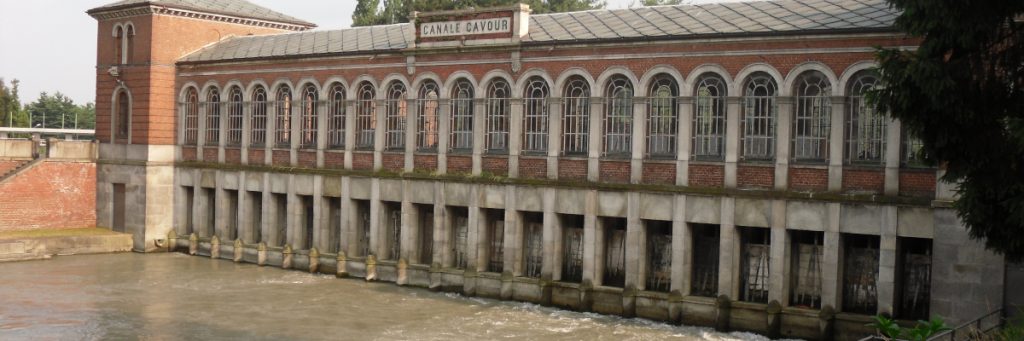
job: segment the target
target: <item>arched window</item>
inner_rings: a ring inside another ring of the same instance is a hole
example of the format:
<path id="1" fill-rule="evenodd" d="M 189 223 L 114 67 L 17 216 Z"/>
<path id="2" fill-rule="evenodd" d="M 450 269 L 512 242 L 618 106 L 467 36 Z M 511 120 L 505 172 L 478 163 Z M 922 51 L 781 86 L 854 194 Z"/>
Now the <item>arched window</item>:
<path id="1" fill-rule="evenodd" d="M 308 84 L 303 88 L 302 99 L 302 112 L 301 131 L 300 133 L 301 137 L 300 144 L 302 148 L 317 148 L 318 114 L 318 90 L 313 84 Z"/>
<path id="2" fill-rule="evenodd" d="M 213 87 L 208 90 L 205 106 L 206 120 L 206 139 L 204 145 L 209 146 L 214 146 L 219 143 L 220 131 L 221 109 L 222 105 L 219 90 L 215 87 Z"/>
<path id="3" fill-rule="evenodd" d="M 125 30 L 123 26 L 119 24 L 114 29 L 113 35 L 115 39 L 114 46 L 114 64 L 122 64 L 124 57 L 124 34 Z"/>
<path id="4" fill-rule="evenodd" d="M 923 141 L 919 137 L 909 130 L 903 125 L 901 133 L 901 165 L 904 167 L 928 167 L 927 159 L 927 155 L 925 154 Z"/>
<path id="5" fill-rule="evenodd" d="M 346 97 L 344 86 L 338 82 L 331 85 L 329 94 L 328 141 L 328 148 L 342 148 L 345 144 L 345 121 L 346 105 L 345 101 Z"/>
<path id="6" fill-rule="evenodd" d="M 846 114 L 846 125 L 845 129 L 846 141 L 846 163 L 851 164 L 855 163 L 880 165 L 884 160 L 887 123 L 885 116 L 878 112 L 875 106 L 866 101 L 866 93 L 880 83 L 875 73 L 863 72 L 852 78 L 848 87 L 848 110 Z"/>
<path id="7" fill-rule="evenodd" d="M 133 63 L 134 47 L 134 42 L 135 30 L 133 24 L 128 24 L 124 26 L 124 46 L 122 64 L 129 64 Z"/>
<path id="8" fill-rule="evenodd" d="M 676 104 L 676 99 L 679 94 L 678 85 L 673 77 L 667 74 L 656 75 L 650 85 L 646 135 L 646 152 L 648 157 L 665 158 L 671 158 L 676 156 L 678 121 L 678 108 Z"/>
<path id="9" fill-rule="evenodd" d="M 726 83 L 717 75 L 708 73 L 700 76 L 694 93 L 695 99 L 694 103 L 692 149 L 693 158 L 697 160 L 722 160 L 724 155 L 726 115 L 725 97 L 727 93 Z"/>
<path id="10" fill-rule="evenodd" d="M 130 130 L 131 103 L 129 95 L 126 89 L 122 89 L 118 92 L 115 112 L 117 115 L 116 121 L 115 136 L 116 139 L 128 139 Z"/>
<path id="11" fill-rule="evenodd" d="M 184 139 L 183 143 L 186 145 L 196 145 L 198 136 L 199 108 L 198 92 L 194 87 L 190 87 L 186 92 L 182 106 L 184 125 Z"/>
<path id="12" fill-rule="evenodd" d="M 775 155 L 775 143 L 777 108 L 776 104 L 777 86 L 775 81 L 767 73 L 759 72 L 749 77 L 744 87 L 742 131 L 742 157 L 747 160 L 772 160 Z"/>
<path id="13" fill-rule="evenodd" d="M 278 148 L 290 148 L 291 137 L 290 133 L 291 131 L 292 93 L 290 89 L 287 85 L 282 85 L 277 90 L 275 98 L 275 146 Z"/>
<path id="14" fill-rule="evenodd" d="M 815 162 L 827 162 L 831 117 L 831 85 L 825 75 L 816 71 L 810 71 L 800 75 L 796 82 L 796 110 L 793 121 L 794 126 L 792 157 L 794 161 Z"/>
<path id="15" fill-rule="evenodd" d="M 487 89 L 486 110 L 486 131 L 485 150 L 492 152 L 508 152 L 509 132 L 510 104 L 509 100 L 511 93 L 511 89 L 509 83 L 503 79 L 497 78 L 490 82 Z"/>
<path id="16" fill-rule="evenodd" d="M 373 85 L 368 82 L 362 82 L 358 90 L 356 108 L 356 149 L 374 149 L 374 132 L 376 127 L 375 116 L 375 110 L 376 106 L 375 99 L 375 90 Z"/>
<path id="17" fill-rule="evenodd" d="M 255 147 L 262 147 L 266 145 L 267 123 L 267 91 L 263 86 L 258 86 L 253 90 L 251 104 L 251 127 L 250 146 Z"/>
<path id="18" fill-rule="evenodd" d="M 472 84 L 467 79 L 459 79 L 455 84 L 451 93 L 451 104 L 452 108 L 451 121 L 451 142 L 449 148 L 452 151 L 470 152 L 473 147 L 473 104 L 474 92 Z"/>
<path id="19" fill-rule="evenodd" d="M 590 91 L 589 84 L 581 77 L 575 76 L 569 79 L 563 91 L 563 111 L 562 134 L 563 138 L 562 149 L 562 155 L 586 155 L 588 151 L 588 146 L 590 106 L 589 105 Z"/>
<path id="20" fill-rule="evenodd" d="M 227 144 L 230 146 L 240 146 L 242 138 L 243 114 L 243 101 L 242 88 L 235 86 L 231 88 L 229 93 L 228 116 L 228 129 Z"/>
<path id="21" fill-rule="evenodd" d="M 633 87 L 630 81 L 622 76 L 616 76 L 609 80 L 605 90 L 606 103 L 604 113 L 604 141 L 603 151 L 605 156 L 612 156 L 627 157 L 631 154 L 633 118 Z"/>
<path id="22" fill-rule="evenodd" d="M 439 87 L 435 81 L 427 80 L 421 84 L 418 92 L 417 107 L 418 112 L 417 127 L 417 149 L 423 151 L 436 151 L 438 140 L 438 120 L 437 115 L 438 105 Z"/>
<path id="23" fill-rule="evenodd" d="M 543 78 L 535 76 L 529 79 L 523 95 L 524 101 L 523 152 L 543 153 L 548 150 L 548 132 L 549 134 L 548 121 L 549 117 L 548 100 L 550 96 L 550 89 L 547 83 Z"/>
<path id="24" fill-rule="evenodd" d="M 399 150 L 404 148 L 405 144 L 405 129 L 407 113 L 407 90 L 405 85 L 401 82 L 396 80 L 391 82 L 388 88 L 387 94 L 386 115 L 386 123 L 385 148 L 391 150 Z"/>

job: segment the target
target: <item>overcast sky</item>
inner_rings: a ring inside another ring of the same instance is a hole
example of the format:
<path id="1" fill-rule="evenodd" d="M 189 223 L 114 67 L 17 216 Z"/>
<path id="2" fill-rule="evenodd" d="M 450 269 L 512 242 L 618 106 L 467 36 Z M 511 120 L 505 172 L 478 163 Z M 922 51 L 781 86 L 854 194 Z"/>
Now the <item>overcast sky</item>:
<path id="1" fill-rule="evenodd" d="M 95 78 L 96 22 L 84 12 L 89 9 L 110 3 L 116 0 L 0 0 L 0 13 L 4 14 L 0 22 L 0 76 L 8 85 L 11 79 L 21 80 L 20 95 L 23 104 L 36 100 L 40 92 L 61 92 L 70 97 L 77 103 L 93 102 L 95 98 Z M 319 25 L 320 29 L 332 29 L 350 27 L 352 14 L 356 0 L 249 0 L 255 3 Z M 627 8 L 635 0 L 608 0 L 608 8 Z M 707 0 L 695 2 L 712 2 Z"/>

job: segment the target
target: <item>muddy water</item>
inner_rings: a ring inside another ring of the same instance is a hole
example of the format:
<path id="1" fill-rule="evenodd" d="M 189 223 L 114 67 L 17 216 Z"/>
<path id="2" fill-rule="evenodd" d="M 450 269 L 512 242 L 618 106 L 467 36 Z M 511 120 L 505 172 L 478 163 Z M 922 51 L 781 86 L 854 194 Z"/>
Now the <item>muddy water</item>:
<path id="1" fill-rule="evenodd" d="M 529 304 L 470 298 L 384 283 L 367 283 L 358 279 L 337 279 L 333 277 L 175 254 L 118 254 L 106 255 L 61 257 L 46 261 L 0 263 L 0 340 L 66 340 L 91 339 L 198 340 L 221 339 L 284 340 L 368 340 L 372 339 L 443 340 L 517 339 L 534 340 L 644 340 L 667 339 L 696 340 L 765 340 L 759 336 L 743 333 L 718 333 L 706 328 L 672 326 L 639 319 L 629 319 L 566 311 Z"/>

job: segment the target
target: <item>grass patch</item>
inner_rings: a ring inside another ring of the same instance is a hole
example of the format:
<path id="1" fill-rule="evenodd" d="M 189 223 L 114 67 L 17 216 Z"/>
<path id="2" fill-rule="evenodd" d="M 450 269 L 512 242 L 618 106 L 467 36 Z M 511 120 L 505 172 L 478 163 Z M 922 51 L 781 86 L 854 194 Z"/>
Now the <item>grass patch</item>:
<path id="1" fill-rule="evenodd" d="M 0 232 L 0 239 L 36 238 L 47 237 L 89 236 L 104 235 L 109 235 L 118 234 L 108 229 L 100 228 L 74 228 L 72 229 L 42 229 L 32 230 L 10 231 L 4 231 Z"/>

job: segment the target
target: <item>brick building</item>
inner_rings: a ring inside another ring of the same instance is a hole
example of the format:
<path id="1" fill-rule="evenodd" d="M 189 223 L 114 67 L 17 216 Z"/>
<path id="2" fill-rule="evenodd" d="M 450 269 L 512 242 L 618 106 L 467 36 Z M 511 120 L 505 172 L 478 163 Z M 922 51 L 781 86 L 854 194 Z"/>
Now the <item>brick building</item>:
<path id="1" fill-rule="evenodd" d="M 127 0 L 88 11 L 99 21 L 97 64 L 97 137 L 101 142 L 97 181 L 98 224 L 134 233 L 136 250 L 154 251 L 165 243 L 199 246 L 194 252 L 286 267 L 305 268 L 489 297 L 542 303 L 575 309 L 802 338 L 853 338 L 867 333 L 871 314 L 885 313 L 909 320 L 935 315 L 954 323 L 975 318 L 999 306 L 1003 296 L 1004 261 L 969 238 L 950 207 L 951 186 L 935 181 L 942 171 L 921 163 L 915 139 L 864 101 L 865 91 L 880 84 L 872 69 L 875 46 L 914 49 L 916 42 L 891 27 L 896 15 L 883 0 L 796 0 L 654 7 L 538 15 L 523 6 L 415 14 L 409 24 L 312 31 L 315 25 L 239 0 Z"/>

